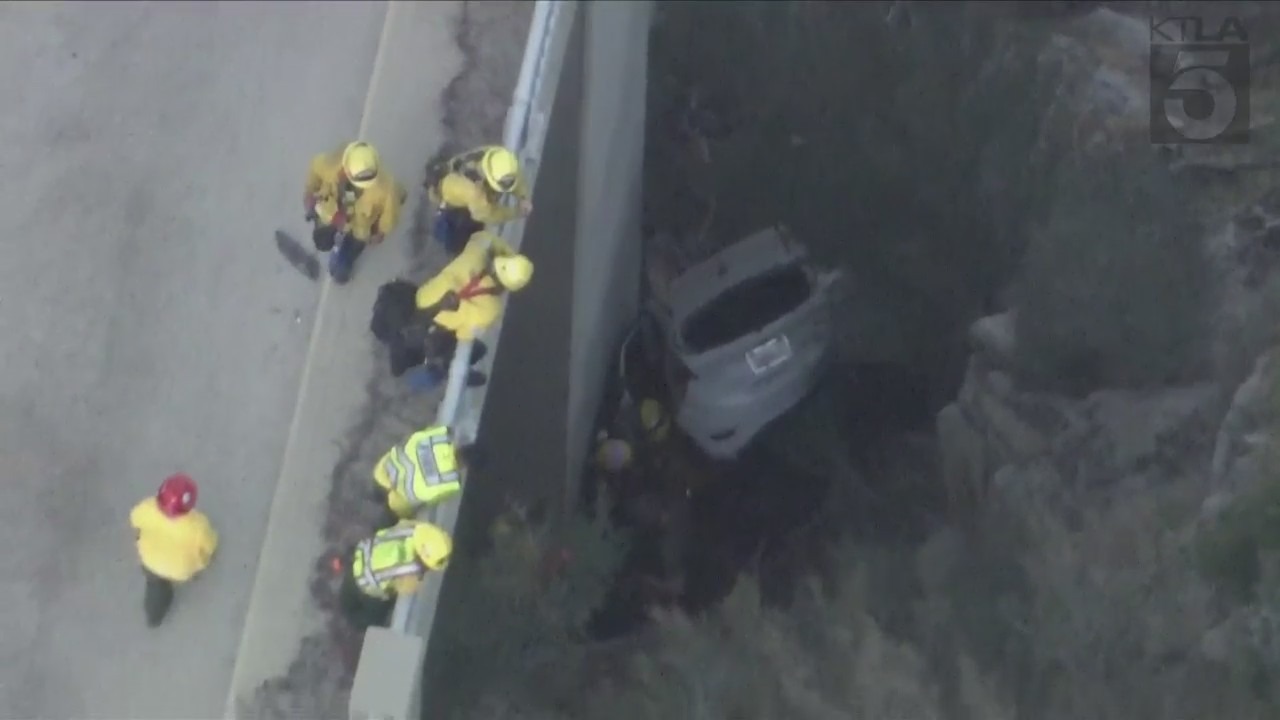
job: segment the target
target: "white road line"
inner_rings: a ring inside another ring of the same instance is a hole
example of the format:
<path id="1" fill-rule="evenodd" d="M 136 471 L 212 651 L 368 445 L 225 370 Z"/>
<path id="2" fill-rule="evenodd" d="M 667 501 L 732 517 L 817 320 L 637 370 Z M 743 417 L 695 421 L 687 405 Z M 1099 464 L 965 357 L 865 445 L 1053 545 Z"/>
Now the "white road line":
<path id="1" fill-rule="evenodd" d="M 258 566 L 233 669 L 224 714 L 228 720 L 235 720 L 237 708 L 237 680 L 242 668 L 241 651 L 247 643 L 250 627 L 248 622 L 249 612 L 259 602 L 271 602 L 269 598 L 260 597 L 262 584 L 260 576 L 262 572 L 261 550 L 268 546 L 279 508 L 287 502 L 281 481 L 290 456 L 294 451 L 302 423 L 301 411 L 318 348 L 318 339 L 323 335 L 320 331 L 328 317 L 330 293 L 333 284 L 328 274 L 322 271 L 321 287 L 311 334 L 301 374 L 295 407 L 282 457 L 276 491 L 273 497 L 259 558 Z M 356 138 L 365 139 L 370 112 L 377 85 L 385 62 L 385 50 L 396 12 L 403 0 L 387 0 L 383 26 L 380 34 Z M 362 382 L 362 377 L 352 382 Z"/>

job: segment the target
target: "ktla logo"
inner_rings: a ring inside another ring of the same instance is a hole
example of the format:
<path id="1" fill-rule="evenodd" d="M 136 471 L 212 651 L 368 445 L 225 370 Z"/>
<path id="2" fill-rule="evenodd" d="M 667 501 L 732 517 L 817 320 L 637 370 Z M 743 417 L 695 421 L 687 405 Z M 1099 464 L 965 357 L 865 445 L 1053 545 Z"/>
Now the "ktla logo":
<path id="1" fill-rule="evenodd" d="M 1250 116 L 1249 88 L 1250 52 L 1247 30 L 1239 18 L 1227 17 L 1219 21 L 1208 21 L 1200 16 L 1151 18 L 1150 29 L 1151 131 L 1153 144 L 1242 144 L 1249 142 Z"/>

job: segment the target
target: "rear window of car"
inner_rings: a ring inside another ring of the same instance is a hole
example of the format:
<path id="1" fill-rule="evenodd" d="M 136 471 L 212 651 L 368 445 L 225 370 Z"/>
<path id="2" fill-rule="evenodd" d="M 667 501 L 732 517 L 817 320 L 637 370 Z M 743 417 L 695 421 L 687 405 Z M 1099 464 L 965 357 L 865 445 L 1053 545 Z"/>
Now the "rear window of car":
<path id="1" fill-rule="evenodd" d="M 797 308 L 810 298 L 811 290 L 808 277 L 800 264 L 790 264 L 748 279 L 730 288 L 702 307 L 690 314 L 682 328 L 683 342 L 689 352 L 698 353 L 726 344 L 771 324 Z"/>

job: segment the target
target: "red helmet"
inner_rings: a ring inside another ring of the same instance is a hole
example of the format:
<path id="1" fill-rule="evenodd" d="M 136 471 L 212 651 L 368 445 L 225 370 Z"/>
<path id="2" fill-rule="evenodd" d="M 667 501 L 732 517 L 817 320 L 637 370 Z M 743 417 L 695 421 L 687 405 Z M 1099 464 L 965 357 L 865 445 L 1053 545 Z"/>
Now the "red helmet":
<path id="1" fill-rule="evenodd" d="M 188 476 L 184 474 L 175 474 L 164 480 L 159 489 L 156 498 L 158 506 L 162 513 L 168 517 L 178 517 L 186 514 L 195 506 L 198 490 L 194 481 Z"/>

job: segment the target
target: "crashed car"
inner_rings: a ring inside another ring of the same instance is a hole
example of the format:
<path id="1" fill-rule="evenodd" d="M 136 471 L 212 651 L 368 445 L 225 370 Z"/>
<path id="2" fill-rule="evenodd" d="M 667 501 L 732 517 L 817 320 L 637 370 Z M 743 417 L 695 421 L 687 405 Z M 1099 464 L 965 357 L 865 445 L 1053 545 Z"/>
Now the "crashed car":
<path id="1" fill-rule="evenodd" d="M 736 457 L 770 422 L 787 412 L 812 391 L 832 360 L 834 340 L 830 312 L 833 285 L 839 277 L 838 271 L 822 271 L 810 262 L 806 248 L 781 226 L 762 229 L 662 283 L 650 282 L 650 299 L 624 343 L 620 363 L 639 360 L 658 373 L 677 426 L 711 457 L 724 460 Z M 625 379 L 631 372 L 624 367 L 619 372 Z"/>

